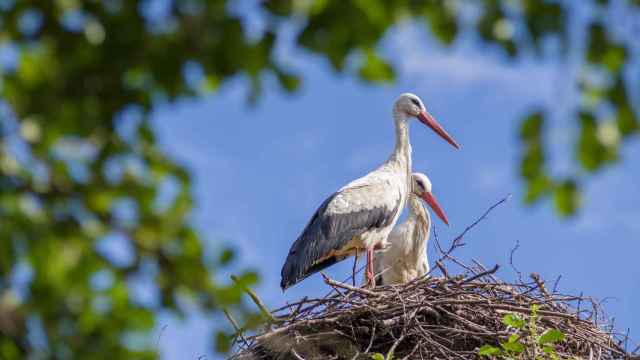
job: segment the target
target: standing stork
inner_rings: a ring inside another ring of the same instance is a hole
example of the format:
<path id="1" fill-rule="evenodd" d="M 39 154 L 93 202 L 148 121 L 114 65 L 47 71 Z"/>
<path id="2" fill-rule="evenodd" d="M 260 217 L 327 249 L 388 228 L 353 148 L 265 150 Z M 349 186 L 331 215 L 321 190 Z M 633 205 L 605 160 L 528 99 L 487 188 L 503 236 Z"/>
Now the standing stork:
<path id="1" fill-rule="evenodd" d="M 382 285 L 405 283 L 424 275 L 429 271 L 427 252 L 427 243 L 429 239 L 431 219 L 429 212 L 423 206 L 420 199 L 424 200 L 444 223 L 449 225 L 446 215 L 432 193 L 432 185 L 428 177 L 421 173 L 412 173 L 412 191 L 408 201 L 409 215 L 406 221 L 393 229 L 388 238 L 390 245 L 384 252 L 375 253 L 374 267 L 377 284 Z"/>
<path id="2" fill-rule="evenodd" d="M 393 117 L 395 125 L 395 147 L 388 160 L 375 170 L 343 187 L 324 201 L 291 247 L 281 272 L 281 287 L 283 291 L 307 277 L 332 265 L 361 250 L 367 251 L 367 264 L 366 275 L 369 283 L 373 285 L 373 250 L 386 246 L 386 238 L 394 226 L 405 204 L 411 184 L 411 146 L 409 140 L 409 120 L 415 116 L 424 124 L 429 127 L 453 146 L 459 148 L 455 141 L 426 110 L 421 100 L 414 94 L 404 93 L 396 101 L 393 108 Z"/>

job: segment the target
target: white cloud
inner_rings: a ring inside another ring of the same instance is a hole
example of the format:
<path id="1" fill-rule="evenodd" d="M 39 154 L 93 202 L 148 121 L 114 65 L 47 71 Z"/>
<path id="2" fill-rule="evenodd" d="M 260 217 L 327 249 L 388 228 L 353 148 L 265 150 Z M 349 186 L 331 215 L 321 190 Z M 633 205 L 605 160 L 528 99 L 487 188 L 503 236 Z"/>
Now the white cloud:
<path id="1" fill-rule="evenodd" d="M 451 86 L 463 84 L 491 82 L 493 85 L 508 86 L 513 90 L 523 93 L 551 93 L 549 84 L 553 84 L 554 68 L 544 64 L 510 62 L 500 59 L 497 52 L 493 51 L 479 52 L 476 43 L 460 41 L 448 49 L 432 45 L 423 46 L 419 45 L 431 42 L 426 32 L 417 24 L 410 22 L 405 22 L 397 27 L 390 37 L 390 52 L 393 57 L 403 76 L 425 78 L 442 82 Z"/>
<path id="2" fill-rule="evenodd" d="M 505 188 L 509 186 L 511 171 L 511 167 L 504 163 L 503 165 L 483 163 L 481 167 L 478 167 L 475 171 L 474 181 L 472 185 L 474 188 L 485 191 L 491 191 Z"/>
<path id="3" fill-rule="evenodd" d="M 576 224 L 574 230 L 579 233 L 601 232 L 605 233 L 613 228 L 635 237 L 640 236 L 640 212 L 637 208 L 637 204 L 640 199 L 640 195 L 632 177 L 627 174 L 633 170 L 618 167 L 605 170 L 604 174 L 594 177 L 589 177 L 583 188 L 583 195 L 584 203 Z"/>

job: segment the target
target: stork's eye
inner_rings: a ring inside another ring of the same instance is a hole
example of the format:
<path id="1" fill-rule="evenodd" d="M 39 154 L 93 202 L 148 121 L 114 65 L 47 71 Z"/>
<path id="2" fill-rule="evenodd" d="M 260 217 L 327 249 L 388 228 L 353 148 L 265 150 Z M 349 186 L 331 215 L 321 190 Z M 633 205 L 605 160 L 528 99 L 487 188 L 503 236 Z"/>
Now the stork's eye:
<path id="1" fill-rule="evenodd" d="M 420 104 L 418 100 L 413 98 L 410 99 L 413 104 L 419 107 L 420 107 Z"/>
<path id="2" fill-rule="evenodd" d="M 425 189 L 424 183 L 421 181 L 417 181 L 418 186 L 424 191 Z"/>

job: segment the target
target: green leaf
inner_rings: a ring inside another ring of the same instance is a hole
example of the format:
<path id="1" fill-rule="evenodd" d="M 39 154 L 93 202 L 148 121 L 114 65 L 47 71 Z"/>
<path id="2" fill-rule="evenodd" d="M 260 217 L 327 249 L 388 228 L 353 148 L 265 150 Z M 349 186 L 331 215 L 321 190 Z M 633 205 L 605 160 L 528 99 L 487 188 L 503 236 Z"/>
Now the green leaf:
<path id="1" fill-rule="evenodd" d="M 619 72 L 626 61 L 628 52 L 625 47 L 611 40 L 606 27 L 600 23 L 594 23 L 590 25 L 589 32 L 588 48 L 586 56 L 588 61 L 595 64 L 602 65 L 613 73 Z"/>
<path id="2" fill-rule="evenodd" d="M 525 320 L 519 316 L 520 315 L 509 313 L 511 314 L 507 314 L 503 317 L 502 322 L 506 325 L 512 327 L 512 328 L 521 329 L 523 328 L 525 324 Z"/>
<path id="3" fill-rule="evenodd" d="M 227 265 L 232 262 L 235 257 L 235 253 L 233 249 L 227 248 L 225 249 L 224 249 L 220 255 L 219 260 L 220 265 L 223 266 Z"/>
<path id="4" fill-rule="evenodd" d="M 515 342 L 517 342 L 520 338 L 521 337 L 517 334 L 513 334 L 509 337 L 508 342 L 512 343 Z"/>
<path id="5" fill-rule="evenodd" d="M 520 129 L 520 139 L 527 143 L 531 142 L 538 143 L 540 140 L 541 135 L 544 124 L 545 114 L 539 110 L 534 112 L 529 115 L 522 121 Z"/>
<path id="6" fill-rule="evenodd" d="M 524 345 L 519 342 L 504 342 L 506 343 L 501 343 L 502 348 L 506 351 L 513 353 L 518 354 L 522 353 L 524 350 Z"/>
<path id="7" fill-rule="evenodd" d="M 500 354 L 501 352 L 500 348 L 494 346 L 488 345 L 484 345 L 478 350 L 478 355 L 483 356 L 492 356 Z"/>
<path id="8" fill-rule="evenodd" d="M 539 311 L 540 307 L 540 305 L 538 304 L 532 304 L 530 307 L 531 312 L 532 316 L 536 316 L 538 311 Z"/>
<path id="9" fill-rule="evenodd" d="M 538 340 L 538 343 L 542 345 L 551 343 L 552 344 L 564 340 L 565 336 L 560 330 L 556 329 L 551 329 L 546 331 L 541 335 L 540 336 Z"/>
<path id="10" fill-rule="evenodd" d="M 385 358 L 383 354 L 379 353 L 375 353 L 371 355 L 372 360 L 385 360 Z"/>
<path id="11" fill-rule="evenodd" d="M 301 82 L 299 77 L 293 74 L 289 73 L 283 71 L 278 69 L 275 72 L 278 80 L 283 89 L 284 89 L 288 92 L 294 92 L 299 89 Z"/>
<path id="12" fill-rule="evenodd" d="M 273 14 L 281 16 L 289 16 L 292 14 L 294 7 L 294 0 L 274 0 L 268 1 L 262 5 L 269 10 Z"/>
<path id="13" fill-rule="evenodd" d="M 575 182 L 571 180 L 566 180 L 556 188 L 554 195 L 554 199 L 557 211 L 560 215 L 565 217 L 569 216 L 574 215 L 576 211 L 580 205 L 580 198 L 578 193 L 577 186 Z"/>
<path id="14" fill-rule="evenodd" d="M 622 106 L 618 108 L 616 115 L 616 120 L 619 132 L 623 136 L 627 136 L 634 132 L 639 130 L 640 126 L 638 119 L 633 110 L 628 106 Z"/>
<path id="15" fill-rule="evenodd" d="M 601 129 L 607 125 L 606 123 L 598 123 L 592 114 L 584 112 L 580 114 L 581 130 L 577 148 L 578 152 L 578 157 L 583 168 L 589 171 L 594 171 L 600 168 L 609 162 L 616 160 L 617 156 L 617 151 L 615 147 L 604 145 L 603 138 Z M 614 138 L 617 134 L 617 130 L 614 126 L 608 126 L 612 129 Z"/>
<path id="16" fill-rule="evenodd" d="M 424 2 L 424 8 L 423 13 L 432 32 L 438 40 L 447 45 L 452 43 L 458 33 L 458 27 L 456 14 L 447 6 L 443 6 L 441 2 Z"/>
<path id="17" fill-rule="evenodd" d="M 539 200 L 544 196 L 548 194 L 553 190 L 554 186 L 553 182 L 548 177 L 544 175 L 540 175 L 529 181 L 527 187 L 527 191 L 524 200 L 526 204 L 532 204 Z"/>
<path id="18" fill-rule="evenodd" d="M 368 81 L 375 82 L 387 82 L 393 80 L 394 76 L 393 70 L 389 64 L 381 58 L 373 51 L 368 51 L 366 55 L 362 65 L 359 71 L 359 75 L 364 79 Z"/>
<path id="19" fill-rule="evenodd" d="M 216 332 L 215 346 L 215 350 L 219 353 L 226 353 L 230 351 L 231 347 L 231 342 L 229 336 L 225 333 L 221 331 Z"/>

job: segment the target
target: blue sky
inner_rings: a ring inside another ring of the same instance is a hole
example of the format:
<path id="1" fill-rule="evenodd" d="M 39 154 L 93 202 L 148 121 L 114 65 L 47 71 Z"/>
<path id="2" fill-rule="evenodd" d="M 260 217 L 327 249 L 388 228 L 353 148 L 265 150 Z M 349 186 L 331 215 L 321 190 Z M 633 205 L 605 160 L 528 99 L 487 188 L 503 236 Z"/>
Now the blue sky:
<path id="1" fill-rule="evenodd" d="M 192 169 L 197 207 L 193 219 L 211 250 L 223 243 L 232 244 L 239 251 L 238 269 L 256 268 L 263 278 L 257 292 L 273 307 L 304 296 L 324 294 L 328 289 L 316 275 L 283 294 L 279 288 L 279 272 L 290 246 L 320 203 L 336 189 L 371 170 L 385 160 L 393 146 L 393 126 L 390 115 L 392 103 L 402 91 L 418 93 L 430 111 L 463 147 L 458 152 L 416 122 L 411 127 L 415 171 L 427 172 L 434 185 L 434 191 L 451 222 L 450 229 L 436 222 L 439 238 L 447 243 L 495 202 L 512 192 L 512 200 L 500 207 L 466 237 L 466 246 L 457 253 L 462 259 L 476 259 L 488 266 L 500 263 L 499 277 L 509 280 L 515 277 L 509 266 L 509 250 L 520 243 L 514 259 L 521 273 L 537 272 L 550 282 L 561 274 L 560 291 L 589 294 L 597 298 L 614 297 L 604 306 L 621 331 L 631 326 L 631 335 L 640 338 L 640 287 L 640 267 L 636 266 L 640 247 L 640 190 L 633 175 L 639 173 L 640 142 L 636 140 L 622 146 L 622 162 L 584 181 L 584 206 L 579 216 L 568 221 L 557 218 L 548 202 L 529 208 L 521 204 L 523 186 L 518 177 L 517 165 L 520 149 L 516 134 L 520 117 L 540 104 L 558 109 L 548 132 L 553 174 L 568 174 L 575 170 L 573 162 L 574 120 L 567 115 L 577 100 L 570 77 L 576 70 L 567 63 L 523 61 L 514 63 L 469 39 L 461 39 L 453 49 L 442 49 L 419 26 L 406 23 L 388 34 L 383 47 L 398 69 L 398 81 L 389 86 L 368 86 L 350 77 L 335 75 L 327 64 L 310 55 L 282 47 L 281 60 L 295 70 L 304 71 L 304 87 L 294 96 L 283 95 L 269 80 L 262 98 L 256 108 L 248 108 L 245 100 L 246 88 L 241 78 L 224 86 L 218 93 L 203 99 L 164 106 L 154 116 L 155 128 L 164 149 Z M 217 322 L 195 313 L 183 322 L 163 314 L 157 327 L 166 326 L 159 341 L 163 359 L 195 359 L 202 355 L 212 358 L 208 333 Z M 350 273 L 350 261 L 331 267 L 328 275 L 341 279 Z M 430 247 L 431 260 L 436 252 Z"/>

